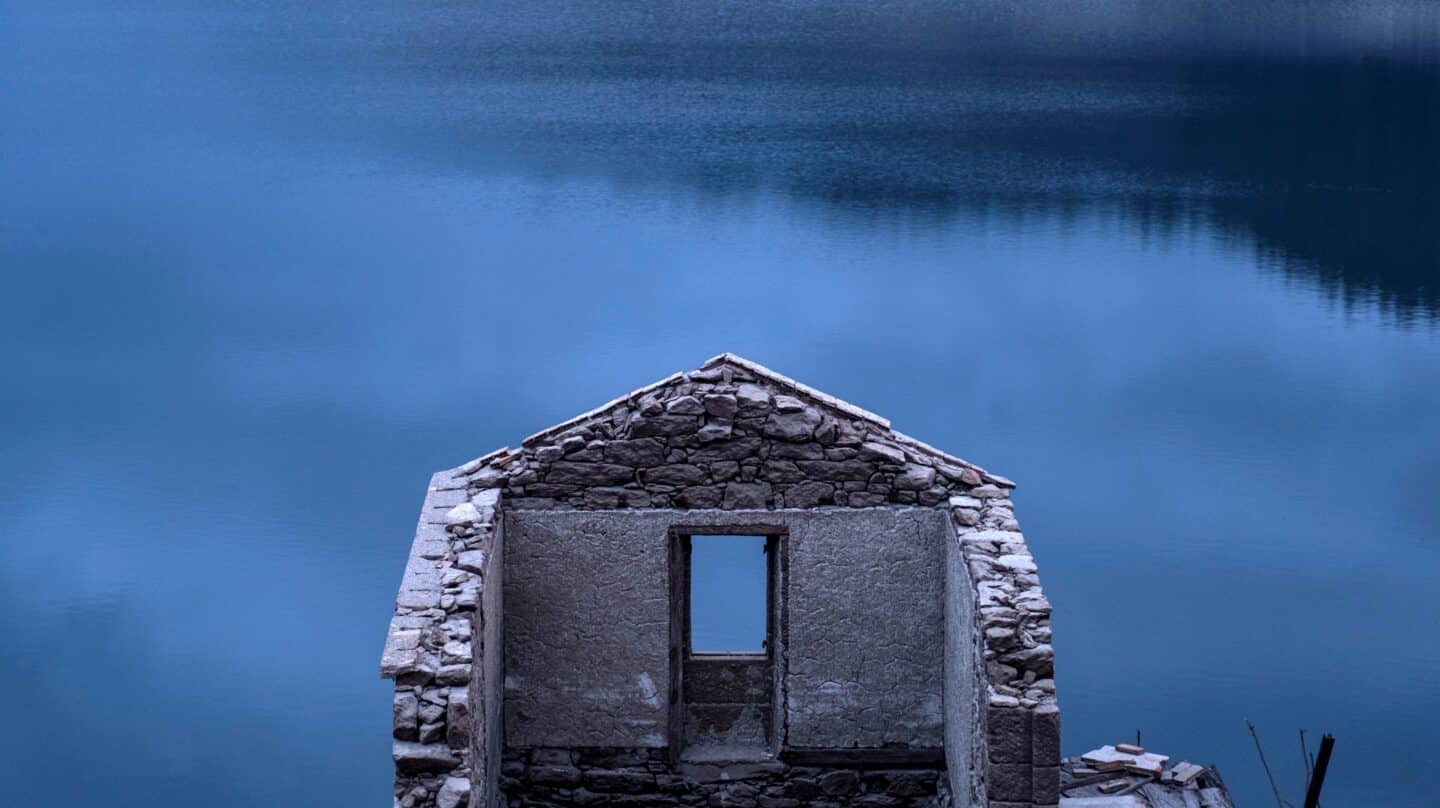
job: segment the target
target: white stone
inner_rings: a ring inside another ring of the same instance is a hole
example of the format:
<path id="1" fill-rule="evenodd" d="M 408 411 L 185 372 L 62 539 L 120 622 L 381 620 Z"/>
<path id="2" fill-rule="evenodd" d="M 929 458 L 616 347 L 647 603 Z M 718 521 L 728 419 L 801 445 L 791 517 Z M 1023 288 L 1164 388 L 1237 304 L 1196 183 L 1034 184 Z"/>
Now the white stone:
<path id="1" fill-rule="evenodd" d="M 792 396 L 784 395 L 777 395 L 774 400 L 774 405 L 777 410 L 781 412 L 797 412 L 805 409 L 806 405 L 799 399 Z"/>
<path id="2" fill-rule="evenodd" d="M 464 570 L 483 575 L 486 558 L 486 553 L 481 550 L 471 550 L 460 553 L 456 562 L 457 566 Z"/>
<path id="3" fill-rule="evenodd" d="M 999 566 L 1018 572 L 1025 573 L 1031 573 L 1036 572 L 1038 568 L 1033 559 L 1029 555 L 1012 554 L 1000 556 L 997 562 Z"/>
<path id="4" fill-rule="evenodd" d="M 467 501 L 456 506 L 446 513 L 443 520 L 446 525 L 468 524 L 480 521 L 480 514 L 475 505 Z"/>
<path id="5" fill-rule="evenodd" d="M 1001 544 L 1009 542 L 1024 543 L 1024 536 L 1019 532 L 995 530 L 982 530 L 966 534 L 964 540 L 970 542 L 991 541 Z"/>
<path id="6" fill-rule="evenodd" d="M 471 623 L 469 619 L 455 618 L 446 621 L 441 627 L 449 637 L 462 640 L 469 640 L 472 635 Z"/>
<path id="7" fill-rule="evenodd" d="M 473 484 L 487 490 L 499 490 L 494 488 L 502 481 L 505 475 L 500 470 L 492 468 L 486 468 L 477 473 L 472 479 Z"/>
<path id="8" fill-rule="evenodd" d="M 401 770 L 408 773 L 415 772 L 433 771 L 439 769 L 453 769 L 459 762 L 448 746 L 437 744 L 423 744 L 396 740 L 392 742 L 392 757 Z"/>
<path id="9" fill-rule="evenodd" d="M 905 456 L 904 452 L 893 446 L 875 442 L 864 442 L 860 448 L 860 457 L 867 458 L 897 464 L 905 463 Z"/>
<path id="10" fill-rule="evenodd" d="M 770 395 L 764 388 L 751 384 L 741 384 L 736 392 L 740 408 L 754 408 L 768 406 L 770 399 Z"/>
<path id="11" fill-rule="evenodd" d="M 907 490 L 925 490 L 935 483 L 935 472 L 933 468 L 915 464 L 907 464 L 903 472 L 894 479 L 894 487 Z"/>
<path id="12" fill-rule="evenodd" d="M 417 629 L 411 629 L 409 630 L 397 630 L 392 632 L 387 639 L 387 648 L 396 650 L 407 649 L 413 649 L 419 646 L 421 632 Z"/>
<path id="13" fill-rule="evenodd" d="M 696 415 L 703 414 L 705 410 L 703 405 L 695 396 L 685 395 L 673 399 L 666 403 L 665 408 L 666 411 L 674 414 L 689 415 Z"/>
<path id="14" fill-rule="evenodd" d="M 440 592 L 436 590 L 403 590 L 398 593 L 396 602 L 398 607 L 409 609 L 428 609 L 438 606 L 440 599 Z"/>
<path id="15" fill-rule="evenodd" d="M 437 798 L 437 808 L 464 808 L 468 806 L 470 795 L 470 784 L 464 779 L 457 777 L 447 777 L 439 790 Z"/>
<path id="16" fill-rule="evenodd" d="M 1071 797 L 1061 797 L 1058 808 L 1147 808 L 1148 803 L 1142 803 L 1133 795 L 1125 795 L 1123 796 Z"/>

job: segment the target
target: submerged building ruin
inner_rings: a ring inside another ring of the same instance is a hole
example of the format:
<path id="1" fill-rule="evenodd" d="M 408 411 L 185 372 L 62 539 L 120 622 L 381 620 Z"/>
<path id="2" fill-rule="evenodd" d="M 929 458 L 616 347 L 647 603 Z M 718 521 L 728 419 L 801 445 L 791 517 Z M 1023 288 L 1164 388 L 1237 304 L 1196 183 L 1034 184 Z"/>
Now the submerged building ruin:
<path id="1" fill-rule="evenodd" d="M 1013 482 L 893 430 L 888 420 L 741 358 L 726 353 L 505 448 L 432 476 L 385 643 L 380 671 L 393 681 L 395 804 L 403 807 L 620 805 L 795 806 L 1051 806 L 1059 803 L 1059 714 L 1054 685 L 1049 608 L 1010 502 Z M 692 645 L 689 584 L 696 538 L 754 536 L 765 546 L 765 641 L 745 653 L 709 653 Z"/>

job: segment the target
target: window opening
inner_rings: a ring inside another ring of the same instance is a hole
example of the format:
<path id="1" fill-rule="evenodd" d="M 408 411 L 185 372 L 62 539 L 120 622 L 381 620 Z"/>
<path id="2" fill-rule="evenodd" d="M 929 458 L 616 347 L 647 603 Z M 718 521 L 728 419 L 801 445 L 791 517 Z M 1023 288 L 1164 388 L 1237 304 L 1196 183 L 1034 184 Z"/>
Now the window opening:
<path id="1" fill-rule="evenodd" d="M 768 597 L 768 578 L 765 536 L 724 535 L 692 535 L 691 539 L 689 608 L 691 653 L 700 654 L 760 654 L 766 651 Z"/>

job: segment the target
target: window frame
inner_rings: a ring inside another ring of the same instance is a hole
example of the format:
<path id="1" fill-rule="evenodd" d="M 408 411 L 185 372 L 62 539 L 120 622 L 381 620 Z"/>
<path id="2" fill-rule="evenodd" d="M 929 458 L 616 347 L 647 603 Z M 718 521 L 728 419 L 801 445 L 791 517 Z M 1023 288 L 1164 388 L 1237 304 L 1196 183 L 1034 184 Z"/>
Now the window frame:
<path id="1" fill-rule="evenodd" d="M 670 680 L 668 732 L 671 762 L 678 762 L 684 735 L 683 676 L 686 661 L 696 659 L 729 659 L 770 665 L 774 682 L 773 695 L 776 705 L 783 704 L 784 650 L 788 617 L 788 553 L 789 531 L 787 526 L 771 523 L 696 524 L 687 523 L 670 526 L 668 530 L 670 585 Z M 764 536 L 766 559 L 766 628 L 763 653 L 695 653 L 691 641 L 690 587 L 692 538 L 696 536 L 726 536 Z M 777 743 L 778 734 L 773 731 L 772 745 Z"/>

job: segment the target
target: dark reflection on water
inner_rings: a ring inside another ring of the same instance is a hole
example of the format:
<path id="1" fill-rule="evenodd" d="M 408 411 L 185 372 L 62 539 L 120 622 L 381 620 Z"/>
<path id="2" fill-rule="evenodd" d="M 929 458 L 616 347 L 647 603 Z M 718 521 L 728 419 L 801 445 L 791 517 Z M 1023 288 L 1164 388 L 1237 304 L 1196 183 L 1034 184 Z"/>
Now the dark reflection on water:
<path id="1" fill-rule="evenodd" d="M 0 594 L 0 684 L 10 696 L 10 731 L 0 738 L 0 793 L 20 805 L 386 805 L 387 688 L 373 672 L 424 479 L 443 468 L 728 348 L 891 416 L 900 428 L 1020 480 L 1019 508 L 1055 604 L 1066 751 L 1143 731 L 1154 747 L 1218 762 L 1245 805 L 1269 799 L 1240 719 L 1259 722 L 1294 793 L 1294 728 L 1332 729 L 1342 738 L 1326 806 L 1432 803 L 1440 652 L 1435 648 L 1440 398 L 1437 283 L 1435 7 L 1419 3 L 1116 3 L 664 4 L 173 3 L 0 5 Z"/>
<path id="2" fill-rule="evenodd" d="M 1415 18 L 1409 33 L 1429 47 L 1390 48 L 1377 53 L 1358 42 L 1330 43 L 1317 32 L 1292 32 L 1314 53 L 1300 52 L 1278 32 L 1264 48 L 1204 46 L 1199 22 L 1161 41 L 1093 48 L 1076 39 L 1046 48 L 986 19 L 921 3 L 910 6 L 916 25 L 881 24 L 880 12 L 796 13 L 796 4 L 771 5 L 770 27 L 763 12 L 716 14 L 713 6 L 616 18 L 605 9 L 551 26 L 543 12 L 457 20 L 353 55 L 358 62 L 383 65 L 379 80 L 407 96 L 384 116 L 403 155 L 470 169 L 528 166 L 535 171 L 600 173 L 620 181 L 681 183 L 711 194 L 737 194 L 765 187 L 865 218 L 920 210 L 940 218 L 993 210 L 1068 215 L 1095 206 L 1114 207 L 1154 228 L 1179 229 L 1199 220 L 1256 244 L 1271 264 L 1350 302 L 1378 303 L 1401 321 L 1435 318 L 1440 292 L 1439 194 L 1440 73 L 1433 52 L 1440 16 L 1432 10 Z"/>

